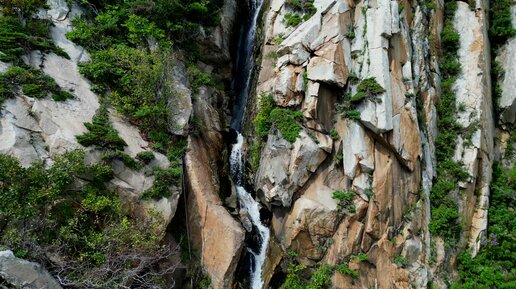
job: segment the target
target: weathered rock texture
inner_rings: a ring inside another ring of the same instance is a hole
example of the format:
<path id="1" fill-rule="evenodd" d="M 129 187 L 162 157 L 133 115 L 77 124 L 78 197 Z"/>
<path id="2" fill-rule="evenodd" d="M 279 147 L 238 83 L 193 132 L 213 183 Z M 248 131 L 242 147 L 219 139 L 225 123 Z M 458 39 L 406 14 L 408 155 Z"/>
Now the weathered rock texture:
<path id="1" fill-rule="evenodd" d="M 91 90 L 91 84 L 78 72 L 78 63 L 89 60 L 88 52 L 66 39 L 65 34 L 72 29 L 70 19 L 83 12 L 75 4 L 69 9 L 65 0 L 48 1 L 50 10 L 40 12 L 40 17 L 52 19 L 54 25 L 51 28 L 51 37 L 55 44 L 67 52 L 71 59 L 69 60 L 55 54 L 43 54 L 39 51 L 33 51 L 24 57 L 24 61 L 31 66 L 39 67 L 50 76 L 65 90 L 72 92 L 76 98 L 62 102 L 57 102 L 49 98 L 38 99 L 27 97 L 21 93 L 14 98 L 6 100 L 0 113 L 0 152 L 17 157 L 25 168 L 35 161 L 42 161 L 46 164 L 50 164 L 55 156 L 74 149 L 84 148 L 76 141 L 76 136 L 88 131 L 83 124 L 91 121 L 99 106 L 98 97 Z M 135 170 L 129 168 L 119 161 L 114 161 L 113 166 L 115 177 L 111 184 L 112 189 L 118 193 L 135 214 L 143 214 L 149 209 L 155 209 L 163 214 L 167 225 L 175 214 L 180 191 L 176 191 L 169 199 L 163 198 L 158 201 L 141 201 L 139 197 L 144 191 L 152 186 L 154 178 L 145 174 L 145 169 Z M 113 126 L 128 145 L 123 151 L 134 158 L 137 153 L 150 149 L 150 144 L 144 140 L 138 129 L 112 110 L 110 116 Z M 146 169 L 157 167 L 168 168 L 169 162 L 163 154 L 154 151 L 155 158 Z M 87 149 L 87 161 L 92 163 L 101 161 L 101 153 L 91 149 Z M 182 125 L 187 125 L 188 115 Z M 1 64 L 3 70 L 9 64 Z M 184 96 L 190 101 L 190 95 Z"/>
<path id="2" fill-rule="evenodd" d="M 438 134 L 436 104 L 439 100 L 440 86 L 438 62 L 440 50 L 439 36 L 443 26 L 443 7 L 438 2 L 436 9 L 431 10 L 413 1 L 381 0 L 374 1 L 318 0 L 314 2 L 317 12 L 309 19 L 295 27 L 286 27 L 283 17 L 291 11 L 285 0 L 271 0 L 264 13 L 262 55 L 277 55 L 277 57 L 263 57 L 255 95 L 272 94 L 277 105 L 302 111 L 304 130 L 329 135 L 338 136 L 324 151 L 320 161 L 309 162 L 307 166 L 291 167 L 294 146 L 306 147 L 304 156 L 311 157 L 310 146 L 316 147 L 303 131 L 293 146 L 276 134 L 270 134 L 262 152 L 260 166 L 254 177 L 256 189 L 262 193 L 264 202 L 273 208 L 272 230 L 276 239 L 271 244 L 278 243 L 283 252 L 295 250 L 300 261 L 306 264 L 314 264 L 320 260 L 335 265 L 361 252 L 368 254 L 368 261 L 349 265 L 361 273 L 356 281 L 337 273 L 332 280 L 334 288 L 426 288 L 430 279 L 439 286 L 444 286 L 439 273 L 444 268 L 453 268 L 454 254 L 444 250 L 443 241 L 437 238 L 433 247 L 428 229 L 430 217 L 429 194 L 435 174 L 435 141 Z M 487 33 L 487 1 L 478 1 L 473 9 L 466 2 L 458 1 L 458 7 L 452 24 L 460 35 L 459 59 L 462 70 L 453 88 L 457 96 L 456 111 L 458 122 L 473 135 L 469 139 L 465 133 L 459 137 L 454 159 L 463 165 L 471 177 L 460 185 L 464 192 L 458 199 L 463 231 L 460 247 L 471 246 L 477 253 L 479 236 L 486 230 L 491 168 L 494 157 L 494 125 L 491 99 L 490 54 Z M 355 95 L 359 81 L 373 76 L 386 92 L 356 103 L 354 108 L 360 112 L 360 121 L 347 119 L 335 109 L 345 91 Z M 514 96 L 510 74 L 513 68 L 508 63 L 501 106 L 505 111 L 502 121 L 514 121 Z M 335 190 L 353 190 L 356 212 L 343 211 L 331 197 Z M 512 39 L 499 57 L 510 61 Z M 400 255 L 409 262 L 403 266 L 393 260 Z M 430 267 L 431 252 L 437 251 L 437 261 Z M 268 270 L 280 263 L 275 257 L 271 259 Z"/>
<path id="3" fill-rule="evenodd" d="M 53 279 L 51 275 L 38 264 L 15 257 L 11 251 L 7 250 L 8 251 L 0 251 L 0 277 L 7 282 L 8 285 L 15 286 L 15 288 L 36 289 L 60 289 L 62 288 L 57 281 Z"/>

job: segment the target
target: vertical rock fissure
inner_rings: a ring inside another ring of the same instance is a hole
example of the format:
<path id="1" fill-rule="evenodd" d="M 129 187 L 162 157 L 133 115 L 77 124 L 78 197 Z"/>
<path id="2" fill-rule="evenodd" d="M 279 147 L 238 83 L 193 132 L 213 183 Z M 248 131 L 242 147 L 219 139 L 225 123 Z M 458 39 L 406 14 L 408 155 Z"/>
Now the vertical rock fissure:
<path id="1" fill-rule="evenodd" d="M 241 133 L 242 125 L 246 107 L 252 79 L 252 71 L 254 60 L 253 54 L 256 32 L 256 25 L 262 2 L 262 0 L 249 0 L 248 18 L 242 22 L 236 56 L 236 61 L 235 78 L 233 82 L 233 90 L 236 96 L 231 123 L 231 128 L 237 133 L 237 140 L 233 145 L 229 161 L 230 165 L 230 173 L 236 188 L 237 196 L 240 209 L 252 224 L 252 233 L 257 235 L 252 238 L 258 240 L 258 246 L 245 246 L 250 256 L 249 283 L 250 289 L 261 289 L 263 286 L 262 271 L 269 238 L 269 229 L 261 222 L 260 213 L 260 205 L 245 188 L 245 179 L 244 162 L 242 157 L 244 140 Z"/>

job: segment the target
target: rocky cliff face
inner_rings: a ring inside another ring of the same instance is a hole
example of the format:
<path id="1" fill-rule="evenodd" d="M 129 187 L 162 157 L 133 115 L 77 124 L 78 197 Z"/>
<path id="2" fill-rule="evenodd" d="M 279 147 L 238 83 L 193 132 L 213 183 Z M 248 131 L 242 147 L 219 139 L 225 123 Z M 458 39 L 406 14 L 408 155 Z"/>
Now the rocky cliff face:
<path id="1" fill-rule="evenodd" d="M 439 134 L 437 105 L 441 100 L 441 77 L 439 67 L 443 21 L 450 21 L 460 37 L 457 53 L 461 68 L 453 85 L 456 101 L 448 108 L 467 133 L 459 134 L 453 157 L 467 172 L 468 178 L 458 183 L 460 194 L 455 193 L 462 229 L 457 248 L 471 247 L 473 256 L 478 251 L 487 223 L 491 169 L 495 155 L 493 142 L 496 135 L 491 90 L 487 1 L 465 2 L 457 1 L 457 8 L 451 18 L 444 20 L 443 3 L 436 2 L 434 6 L 418 4 L 414 1 L 343 1 L 313 1 L 318 12 L 297 26 L 288 26 L 285 20 L 294 10 L 290 1 L 272 0 L 264 12 L 262 57 L 256 92 L 256 98 L 272 95 L 277 106 L 286 107 L 303 112 L 302 131 L 294 143 L 290 144 L 283 139 L 279 130 L 275 130 L 269 135 L 261 153 L 260 165 L 254 176 L 255 187 L 262 200 L 273 212 L 271 229 L 275 238 L 270 248 L 280 247 L 285 260 L 290 260 L 285 254 L 293 250 L 299 263 L 310 265 L 320 261 L 335 265 L 361 253 L 367 254 L 367 262 L 350 261 L 349 266 L 359 271 L 359 277 L 355 280 L 336 272 L 332 279 L 332 288 L 426 288 L 431 282 L 439 287 L 446 287 L 444 279 L 454 275 L 457 250 L 450 250 L 446 240 L 430 233 L 431 212 L 429 194 L 436 179 L 447 177 L 438 174 L 435 143 Z M 500 61 L 506 69 L 500 106 L 502 110 L 501 122 L 512 123 L 513 93 L 510 89 L 510 50 L 511 40 L 500 53 Z M 383 89 L 382 93 L 357 101 L 353 100 L 363 80 L 373 77 Z M 338 199 L 332 198 L 333 191 L 353 191 L 354 210 L 343 210 Z M 277 256 L 271 257 L 265 282 L 286 268 Z M 352 109 L 359 117 L 344 117 Z M 351 100 L 352 104 L 342 111 L 342 105 Z"/>
<path id="2" fill-rule="evenodd" d="M 315 269 L 319 264 L 346 265 L 350 271 L 332 270 L 330 288 L 446 288 L 457 275 L 457 255 L 468 247 L 476 255 L 486 234 L 493 162 L 500 161 L 507 167 L 513 166 L 514 127 L 516 119 L 516 38 L 512 38 L 499 49 L 493 60 L 489 40 L 488 0 L 460 1 L 450 15 L 442 1 L 377 0 L 313 0 L 314 10 L 299 12 L 294 0 L 271 0 L 263 4 L 258 41 L 256 74 L 243 133 L 250 149 L 257 143 L 260 150 L 247 149 L 247 160 L 258 159 L 258 165 L 248 171 L 248 179 L 264 207 L 271 212 L 270 227 L 271 235 L 263 277 L 266 288 L 279 288 L 288 274 L 290 262 Z M 237 288 L 237 273 L 245 250 L 244 241 L 253 238 L 244 212 L 238 210 L 228 170 L 229 123 L 232 99 L 227 91 L 204 85 L 194 89 L 187 78 L 180 50 L 178 58 L 167 69 L 167 76 L 177 96 L 167 106 L 172 109 L 170 135 L 187 137 L 187 147 L 183 161 L 183 191 L 173 186 L 171 197 L 142 201 L 140 197 L 156 180 L 142 169 L 131 169 L 119 161 L 113 161 L 115 178 L 109 183 L 135 215 L 140 215 L 155 208 L 166 217 L 163 226 L 172 231 L 175 224 L 185 222 L 191 245 L 198 255 L 204 272 L 210 277 L 212 289 Z M 49 8 L 39 15 L 52 20 L 51 36 L 56 45 L 68 53 L 69 59 L 50 53 L 32 52 L 23 57 L 26 64 L 40 68 L 55 80 L 60 87 L 73 92 L 78 97 L 64 102 L 28 97 L 22 93 L 5 101 L 0 114 L 0 153 L 15 156 L 24 167 L 39 160 L 49 165 L 58 154 L 81 147 L 75 136 L 87 132 L 83 123 L 90 122 L 101 104 L 90 83 L 79 74 L 78 64 L 89 59 L 88 51 L 66 39 L 65 34 L 72 29 L 70 19 L 82 12 L 76 4 L 69 8 L 64 0 L 48 0 Z M 455 98 L 447 107 L 461 131 L 454 136 L 450 162 L 459 166 L 466 177 L 456 180 L 446 193 L 456 206 L 459 233 L 454 241 L 433 232 L 431 222 L 440 217 L 431 198 L 434 185 L 442 177 L 439 137 L 447 132 L 440 122 L 447 89 L 454 92 Z M 201 29 L 200 46 L 204 62 L 196 63 L 204 72 L 220 74 L 223 81 L 230 81 L 237 15 L 244 8 L 234 0 L 226 0 L 221 10 L 221 24 L 208 32 Z M 258 104 L 265 98 L 272 99 L 273 107 L 296 112 L 293 120 L 300 128 L 291 142 L 283 125 L 273 122 L 265 138 L 255 133 L 253 120 L 260 111 Z M 123 151 L 133 158 L 140 152 L 152 149 L 139 129 L 111 109 L 108 117 L 127 145 Z M 460 66 L 450 86 L 440 64 L 447 39 L 440 38 L 442 30 L 453 29 L 459 36 L 455 53 Z M 498 80 L 500 99 L 492 99 L 491 66 L 495 59 L 505 72 Z M 155 158 L 147 168 L 167 168 L 170 163 L 163 154 L 152 150 Z M 94 164 L 102 159 L 99 151 L 87 149 L 87 160 Z M 296 13 L 302 13 L 299 21 L 288 21 Z M 5 71 L 11 64 L 0 62 L 0 71 Z M 516 28 L 516 8 L 513 4 L 512 17 Z"/>

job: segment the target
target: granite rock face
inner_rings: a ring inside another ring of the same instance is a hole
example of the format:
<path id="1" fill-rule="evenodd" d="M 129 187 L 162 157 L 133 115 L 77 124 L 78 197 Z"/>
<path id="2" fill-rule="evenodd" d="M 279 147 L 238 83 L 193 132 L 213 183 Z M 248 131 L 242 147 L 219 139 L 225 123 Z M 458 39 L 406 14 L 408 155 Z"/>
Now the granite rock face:
<path id="1" fill-rule="evenodd" d="M 9 285 L 14 286 L 14 288 L 39 289 L 59 289 L 63 288 L 59 284 L 41 265 L 15 257 L 12 251 L 7 250 L 5 251 L 0 251 L 0 277 Z"/>
<path id="2" fill-rule="evenodd" d="M 264 12 L 262 54 L 275 53 L 277 58 L 262 57 L 255 95 L 272 94 L 277 106 L 286 106 L 302 112 L 304 119 L 301 123 L 305 130 L 313 130 L 334 138 L 323 161 L 313 163 L 308 170 L 301 167 L 290 170 L 292 145 L 272 130 L 262 151 L 261 162 L 254 179 L 255 188 L 265 196 L 262 200 L 272 208 L 272 230 L 276 238 L 270 246 L 280 246 L 285 254 L 291 250 L 298 252 L 300 262 L 311 265 L 320 260 L 334 265 L 362 252 L 368 254 L 368 262 L 350 263 L 361 275 L 353 283 L 350 278 L 337 273 L 332 279 L 334 288 L 425 288 L 430 279 L 437 280 L 434 284 L 443 284 L 438 266 L 451 266 L 449 252 L 434 265 L 429 265 L 431 250 L 444 251 L 441 240 L 429 234 L 430 208 L 428 197 L 435 173 L 435 141 L 438 135 L 436 104 L 439 100 L 441 88 L 438 70 L 440 35 L 443 25 L 443 6 L 431 10 L 412 1 L 401 0 L 355 1 L 340 0 L 314 1 L 317 12 L 297 26 L 287 27 L 282 18 L 293 9 L 285 0 L 273 0 Z M 489 46 L 486 1 L 478 1 L 474 10 L 466 3 L 458 0 L 458 8 L 453 19 L 453 26 L 460 35 L 459 59 L 461 71 L 453 88 L 457 98 L 456 119 L 470 134 L 459 135 L 454 160 L 462 164 L 470 176 L 460 187 L 465 193 L 458 201 L 460 214 L 464 224 L 462 244 L 471 246 L 475 255 L 479 247 L 478 241 L 486 229 L 491 168 L 495 155 L 493 141 L 495 134 L 491 97 Z M 498 56 L 507 68 L 503 84 L 506 89 L 499 105 L 504 111 L 501 122 L 514 122 L 511 68 L 511 39 Z M 373 77 L 385 92 L 348 104 L 342 95 L 355 96 L 361 80 Z M 354 211 L 343 210 L 331 196 L 334 191 L 354 192 Z M 296 141 L 301 146 L 310 147 L 313 140 L 300 135 Z M 407 260 L 406 266 L 400 266 L 393 261 L 398 254 Z M 295 85 L 301 72 L 304 78 L 301 92 Z M 302 173 L 303 177 L 298 184 L 292 182 L 291 176 Z M 281 263 L 275 259 L 268 265 L 281 267 Z M 344 117 L 352 109 L 358 117 Z M 435 238 L 437 248 L 430 248 Z"/>

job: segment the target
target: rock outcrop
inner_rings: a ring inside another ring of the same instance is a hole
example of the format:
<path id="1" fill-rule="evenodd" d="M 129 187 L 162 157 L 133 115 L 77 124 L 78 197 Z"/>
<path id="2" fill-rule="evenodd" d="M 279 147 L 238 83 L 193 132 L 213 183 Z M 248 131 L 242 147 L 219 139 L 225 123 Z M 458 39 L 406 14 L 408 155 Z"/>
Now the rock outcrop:
<path id="1" fill-rule="evenodd" d="M 68 40 L 65 35 L 72 28 L 70 19 L 82 13 L 81 8 L 74 4 L 70 9 L 64 0 L 49 1 L 49 10 L 40 11 L 39 17 L 52 19 L 53 24 L 50 30 L 52 41 L 69 55 L 70 60 L 52 53 L 44 54 L 39 51 L 33 51 L 23 58 L 27 64 L 37 68 L 41 67 L 44 72 L 54 79 L 61 88 L 72 93 L 75 97 L 64 102 L 57 102 L 48 98 L 31 98 L 21 93 L 16 97 L 5 102 L 1 112 L 0 127 L 0 153 L 11 155 L 19 159 L 21 164 L 26 167 L 36 161 L 42 161 L 47 165 L 51 164 L 54 157 L 70 150 L 82 148 L 75 137 L 88 131 L 83 124 L 91 121 L 99 106 L 98 96 L 91 91 L 91 84 L 79 73 L 78 63 L 89 60 L 89 56 L 85 49 Z M 141 201 L 140 196 L 144 191 L 152 186 L 155 177 L 146 175 L 143 169 L 139 170 L 130 169 L 119 161 L 113 161 L 115 177 L 110 187 L 119 194 L 133 213 L 140 215 L 150 209 L 159 211 L 168 224 L 175 213 L 180 192 L 176 189 L 169 199 Z M 110 111 L 110 120 L 122 139 L 128 144 L 123 151 L 133 158 L 139 153 L 150 149 L 150 144 L 143 137 L 138 129 L 117 113 Z M 170 163 L 162 153 L 154 152 L 155 160 L 148 165 L 149 169 L 156 167 L 166 168 Z M 102 159 L 99 151 L 87 149 L 87 160 L 92 163 L 98 162 Z M 189 113 L 184 121 L 179 129 L 182 133 L 188 121 Z M 190 95 L 184 95 L 190 101 Z"/>
<path id="2" fill-rule="evenodd" d="M 436 174 L 435 143 L 438 134 L 436 105 L 440 96 L 439 55 L 440 35 L 443 25 L 443 8 L 438 4 L 432 8 L 409 1 L 380 0 L 376 1 L 314 1 L 317 12 L 297 26 L 286 26 L 285 16 L 293 7 L 282 0 L 273 0 L 264 12 L 264 39 L 262 54 L 278 57 L 263 57 L 255 94 L 272 94 L 277 106 L 286 106 L 302 112 L 305 119 L 302 126 L 333 137 L 326 160 L 313 163 L 307 171 L 289 170 L 291 145 L 276 133 L 271 133 L 262 151 L 260 166 L 255 175 L 255 188 L 264 196 L 263 201 L 273 209 L 272 230 L 276 239 L 270 244 L 279 244 L 284 253 L 295 250 L 304 264 L 313 264 L 320 260 L 335 265 L 361 252 L 368 254 L 368 262 L 349 265 L 361 273 L 353 284 L 350 278 L 336 273 L 333 279 L 333 288 L 425 288 L 430 280 L 439 280 L 438 268 L 452 266 L 453 254 L 438 246 L 444 243 L 438 238 L 434 249 L 428 227 L 430 219 L 429 193 Z M 478 251 L 480 237 L 486 229 L 491 169 L 494 157 L 494 125 L 491 99 L 490 64 L 486 1 L 478 1 L 474 10 L 465 2 L 457 1 L 458 7 L 452 24 L 460 36 L 459 60 L 462 69 L 453 88 L 457 97 L 456 119 L 466 132 L 459 137 L 454 160 L 464 166 L 470 177 L 459 185 L 464 192 L 458 201 L 463 228 L 461 246 L 471 246 L 474 254 Z M 331 197 L 333 191 L 353 191 L 356 211 L 344 215 Z M 381 93 L 362 99 L 354 99 L 361 81 L 372 77 L 384 89 Z M 509 87 L 503 98 L 503 121 L 512 121 L 513 95 Z M 444 252 L 439 265 L 430 266 L 431 251 Z M 510 64 L 506 64 L 505 86 L 512 85 Z M 296 142 L 302 142 L 301 146 L 310 147 L 312 142 L 301 133 Z M 499 57 L 510 61 L 510 41 Z M 302 182 L 293 183 L 291 176 L 302 173 Z M 404 265 L 394 262 L 397 256 L 407 261 Z M 300 75 L 304 77 L 303 86 L 298 84 Z M 275 260 L 269 265 L 282 263 Z"/>
<path id="3" fill-rule="evenodd" d="M 14 256 L 13 252 L 8 250 L 4 251 L 0 251 L 0 278 L 4 280 L 8 284 L 1 284 L 14 286 L 15 288 L 38 289 L 59 289 L 63 288 L 59 284 L 41 265 L 18 258 Z"/>

